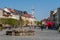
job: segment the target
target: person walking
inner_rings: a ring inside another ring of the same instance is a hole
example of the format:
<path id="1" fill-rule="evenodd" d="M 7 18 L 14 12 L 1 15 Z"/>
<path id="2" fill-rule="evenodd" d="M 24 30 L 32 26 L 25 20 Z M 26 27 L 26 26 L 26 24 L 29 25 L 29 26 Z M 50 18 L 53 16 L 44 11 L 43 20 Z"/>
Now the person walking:
<path id="1" fill-rule="evenodd" d="M 41 25 L 41 32 L 43 29 L 43 25 Z"/>
<path id="2" fill-rule="evenodd" d="M 60 25 L 59 23 L 58 31 L 60 32 Z"/>

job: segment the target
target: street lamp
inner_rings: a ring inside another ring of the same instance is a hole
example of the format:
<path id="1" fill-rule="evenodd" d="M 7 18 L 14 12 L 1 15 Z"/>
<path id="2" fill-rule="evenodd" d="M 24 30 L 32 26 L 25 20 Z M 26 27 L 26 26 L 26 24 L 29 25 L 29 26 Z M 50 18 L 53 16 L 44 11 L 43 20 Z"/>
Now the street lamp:
<path id="1" fill-rule="evenodd" d="M 19 24 L 21 31 L 23 27 L 22 26 L 22 20 L 23 22 L 22 17 L 22 11 L 19 11 Z"/>
<path id="2" fill-rule="evenodd" d="M 19 17 L 19 24 L 21 30 L 22 28 L 22 17 L 21 17 L 23 12 L 15 9 L 16 13 L 18 13 Z"/>

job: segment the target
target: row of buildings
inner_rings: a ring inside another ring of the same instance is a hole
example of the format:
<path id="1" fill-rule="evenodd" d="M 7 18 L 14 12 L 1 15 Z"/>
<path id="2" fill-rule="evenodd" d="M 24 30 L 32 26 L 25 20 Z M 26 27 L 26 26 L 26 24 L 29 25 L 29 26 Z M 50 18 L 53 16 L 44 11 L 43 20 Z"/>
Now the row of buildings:
<path id="1" fill-rule="evenodd" d="M 20 19 L 20 15 L 23 20 L 26 21 L 27 20 L 29 22 L 28 25 L 30 25 L 33 24 L 33 25 L 36 25 L 34 24 L 34 21 L 38 20 L 35 17 L 34 15 L 30 14 L 27 11 L 20 11 L 21 10 L 11 9 L 11 8 L 4 8 L 4 9 L 2 9 L 0 8 L 0 18 L 13 18 L 18 20 Z M 21 15 L 22 15 L 22 16 Z"/>
<path id="2" fill-rule="evenodd" d="M 50 12 L 50 20 L 54 22 L 56 26 L 60 24 L 60 8 L 57 8 L 57 9 Z"/>
<path id="3" fill-rule="evenodd" d="M 57 10 L 50 11 L 50 16 L 48 18 L 41 20 L 42 22 L 42 24 L 46 24 L 46 22 L 51 21 L 52 23 L 53 21 L 56 27 L 59 25 L 60 25 L 60 8 L 55 9 Z"/>

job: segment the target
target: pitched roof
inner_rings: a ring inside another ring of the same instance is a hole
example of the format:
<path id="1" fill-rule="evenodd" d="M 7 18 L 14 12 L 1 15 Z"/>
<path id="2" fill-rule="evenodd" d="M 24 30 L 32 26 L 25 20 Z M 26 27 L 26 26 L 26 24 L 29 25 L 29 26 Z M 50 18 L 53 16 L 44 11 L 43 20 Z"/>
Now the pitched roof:
<path id="1" fill-rule="evenodd" d="M 13 9 L 9 8 L 5 8 L 3 9 L 7 12 L 13 13 L 15 11 Z"/>
<path id="2" fill-rule="evenodd" d="M 29 18 L 36 18 L 31 14 L 25 13 L 27 14 L 23 14 L 24 17 Z"/>
<path id="3" fill-rule="evenodd" d="M 16 12 L 12 9 L 10 8 L 6 8 L 12 13 Z"/>

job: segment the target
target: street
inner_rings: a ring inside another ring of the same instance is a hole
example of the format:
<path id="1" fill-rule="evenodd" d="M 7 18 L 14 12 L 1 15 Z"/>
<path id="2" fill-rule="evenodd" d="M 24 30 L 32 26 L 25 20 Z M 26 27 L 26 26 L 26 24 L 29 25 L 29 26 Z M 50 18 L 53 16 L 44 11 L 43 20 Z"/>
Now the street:
<path id="1" fill-rule="evenodd" d="M 3 32 L 7 30 L 5 30 L 2 32 L 0 32 L 0 40 L 60 40 L 60 34 L 55 30 L 45 30 L 45 28 L 42 32 L 40 29 L 34 29 L 35 31 L 35 35 L 33 36 L 8 36 L 4 35 L 4 33 Z"/>

